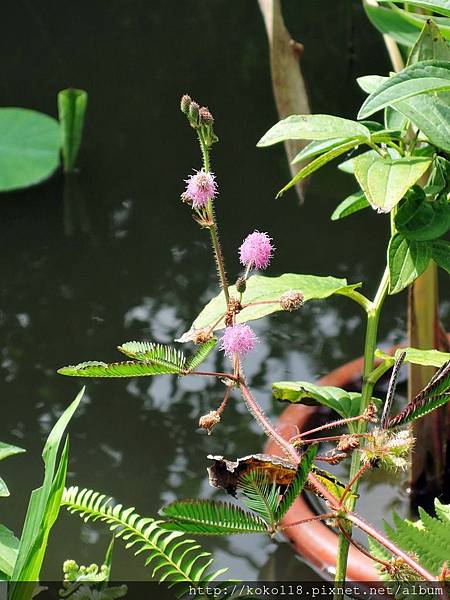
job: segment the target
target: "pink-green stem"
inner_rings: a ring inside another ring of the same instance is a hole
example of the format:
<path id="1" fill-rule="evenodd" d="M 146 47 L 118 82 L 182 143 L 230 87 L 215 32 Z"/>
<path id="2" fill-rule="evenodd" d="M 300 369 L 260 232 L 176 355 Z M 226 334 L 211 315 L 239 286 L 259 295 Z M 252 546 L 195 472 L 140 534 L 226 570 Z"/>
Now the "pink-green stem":
<path id="1" fill-rule="evenodd" d="M 371 525 L 354 513 L 347 513 L 345 518 L 351 522 L 394 554 L 400 558 L 426 580 L 429 581 L 437 581 L 437 577 L 431 573 L 414 560 L 412 557 L 399 548 Z"/>
<path id="2" fill-rule="evenodd" d="M 276 442 L 293 461 L 296 466 L 300 463 L 301 457 L 293 445 L 279 434 L 275 429 L 258 404 L 245 384 L 242 381 L 239 386 L 247 406 L 249 410 L 256 420 L 261 426 L 267 435 Z M 338 499 L 332 495 L 324 485 L 310 472 L 308 476 L 308 480 L 312 487 L 329 503 L 332 508 L 338 508 Z"/>

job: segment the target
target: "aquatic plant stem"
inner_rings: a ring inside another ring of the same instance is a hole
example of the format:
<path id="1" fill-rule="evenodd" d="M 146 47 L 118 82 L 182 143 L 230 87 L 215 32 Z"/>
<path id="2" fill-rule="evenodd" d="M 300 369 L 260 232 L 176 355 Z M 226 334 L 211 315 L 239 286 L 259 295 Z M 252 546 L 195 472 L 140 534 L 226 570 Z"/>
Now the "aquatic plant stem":
<path id="1" fill-rule="evenodd" d="M 211 241 L 214 253 L 220 281 L 224 294 L 227 306 L 229 302 L 228 280 L 226 275 L 225 264 L 220 242 L 218 228 L 213 205 L 211 198 L 208 202 L 206 209 L 210 224 L 208 228 L 210 233 Z M 197 132 L 203 159 L 203 167 L 205 172 L 210 172 L 210 164 L 209 147 L 202 135 L 200 130 Z"/>
<path id="2" fill-rule="evenodd" d="M 370 308 L 367 312 L 367 321 L 364 351 L 363 382 L 360 406 L 360 415 L 366 410 L 372 398 L 374 383 L 371 379 L 370 376 L 374 368 L 378 331 L 379 320 L 384 300 L 387 294 L 389 282 L 389 272 L 388 267 L 386 267 L 375 296 Z M 338 549 L 336 563 L 335 582 L 344 582 L 346 577 L 347 565 L 350 542 L 341 533 L 339 537 Z M 361 458 L 359 453 L 353 453 L 350 471 L 350 480 L 352 480 L 358 472 L 361 466 Z M 355 494 L 348 499 L 349 510 L 353 510 L 356 503 L 358 484 L 358 480 L 356 480 L 352 490 Z M 367 422 L 361 421 L 356 425 L 357 433 L 364 433 L 367 429 Z"/>

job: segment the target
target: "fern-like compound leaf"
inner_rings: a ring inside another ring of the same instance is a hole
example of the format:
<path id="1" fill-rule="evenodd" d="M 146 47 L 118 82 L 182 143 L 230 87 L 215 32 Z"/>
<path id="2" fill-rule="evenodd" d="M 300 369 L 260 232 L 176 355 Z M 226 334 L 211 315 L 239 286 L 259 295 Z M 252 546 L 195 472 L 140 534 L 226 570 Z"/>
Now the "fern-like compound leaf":
<path id="1" fill-rule="evenodd" d="M 206 342 L 201 345 L 194 354 L 188 360 L 185 368 L 187 372 L 191 372 L 196 369 L 197 369 L 200 364 L 205 361 L 209 354 L 213 350 L 217 343 L 217 338 L 212 338 Z"/>
<path id="2" fill-rule="evenodd" d="M 148 362 L 128 361 L 113 363 L 106 363 L 98 361 L 88 361 L 72 366 L 62 367 L 57 373 L 68 376 L 114 378 L 149 376 L 165 374 L 180 374 L 180 368 L 176 365 Z"/>
<path id="3" fill-rule="evenodd" d="M 448 361 L 438 370 L 424 389 L 410 402 L 406 406 L 398 415 L 388 420 L 387 427 L 392 428 L 401 425 L 407 424 L 423 416 L 445 404 L 450 400 L 450 361 Z"/>
<path id="4" fill-rule="evenodd" d="M 450 506 L 444 506 L 436 501 L 436 509 L 437 517 L 432 517 L 420 508 L 421 521 L 413 522 L 402 518 L 393 512 L 393 519 L 395 527 L 385 525 L 386 532 L 389 538 L 401 548 L 406 551 L 416 555 L 420 563 L 433 574 L 439 575 L 443 565 L 448 559 L 448 549 L 450 545 L 450 520 L 448 516 L 450 512 Z"/>
<path id="5" fill-rule="evenodd" d="M 180 531 L 208 535 L 255 533 L 267 532 L 268 528 L 266 523 L 262 518 L 235 505 L 225 502 L 209 500 L 183 500 L 173 502 L 160 510 L 160 515 L 168 520 L 160 524 L 162 528 L 175 531 Z"/>
<path id="6" fill-rule="evenodd" d="M 266 472 L 262 469 L 257 469 L 241 476 L 236 485 L 243 495 L 242 500 L 245 505 L 251 510 L 258 514 L 270 526 L 274 526 L 276 522 L 276 513 L 280 496 L 280 489 L 275 482 L 270 481 Z"/>
<path id="7" fill-rule="evenodd" d="M 147 362 L 164 367 L 173 368 L 175 372 L 180 372 L 185 368 L 186 358 L 182 352 L 176 349 L 166 345 L 131 341 L 118 346 L 118 350 L 130 358 L 140 361 Z"/>
<path id="8" fill-rule="evenodd" d="M 303 455 L 302 459 L 298 466 L 296 474 L 290 485 L 286 489 L 277 509 L 275 517 L 277 522 L 283 518 L 302 491 L 305 485 L 315 457 L 318 450 L 318 445 L 313 443 Z"/>
<path id="9" fill-rule="evenodd" d="M 115 538 L 119 538 L 126 542 L 126 548 L 133 548 L 135 555 L 146 553 L 147 557 L 145 564 L 153 566 L 152 577 L 156 577 L 161 581 L 168 581 L 170 587 L 177 585 L 177 592 L 184 593 L 188 591 L 189 584 L 206 580 L 210 581 L 217 578 L 227 570 L 222 569 L 212 572 L 208 570 L 212 562 L 211 554 L 202 551 L 201 547 L 194 540 L 188 539 L 180 532 L 164 530 L 161 526 L 161 522 L 153 519 L 140 516 L 133 508 L 124 509 L 121 504 L 115 504 L 111 498 L 92 490 L 85 489 L 79 490 L 77 486 L 64 490 L 61 502 L 71 513 L 76 513 L 85 521 L 102 521 L 108 525 Z"/>
<path id="10" fill-rule="evenodd" d="M 409 423 L 419 418 L 441 406 L 450 400 L 450 361 L 448 361 L 437 371 L 428 384 L 399 414 L 389 420 L 387 424 L 390 428 Z"/>

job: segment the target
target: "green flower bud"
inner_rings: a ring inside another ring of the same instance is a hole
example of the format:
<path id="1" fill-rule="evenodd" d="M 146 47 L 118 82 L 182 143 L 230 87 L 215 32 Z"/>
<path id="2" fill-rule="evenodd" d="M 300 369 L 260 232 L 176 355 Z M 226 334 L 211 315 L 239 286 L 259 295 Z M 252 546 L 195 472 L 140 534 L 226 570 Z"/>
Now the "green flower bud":
<path id="1" fill-rule="evenodd" d="M 189 114 L 188 116 L 192 126 L 194 127 L 198 127 L 199 121 L 199 111 L 200 107 L 199 107 L 198 103 L 192 101 L 189 107 Z"/>
<path id="2" fill-rule="evenodd" d="M 187 115 L 188 115 L 190 106 L 192 102 L 192 100 L 190 96 L 186 94 L 182 96 L 180 103 L 180 108 L 183 113 Z"/>
<path id="3" fill-rule="evenodd" d="M 245 277 L 239 277 L 236 282 L 236 288 L 238 292 L 242 294 L 243 293 L 246 291 L 246 281 Z"/>

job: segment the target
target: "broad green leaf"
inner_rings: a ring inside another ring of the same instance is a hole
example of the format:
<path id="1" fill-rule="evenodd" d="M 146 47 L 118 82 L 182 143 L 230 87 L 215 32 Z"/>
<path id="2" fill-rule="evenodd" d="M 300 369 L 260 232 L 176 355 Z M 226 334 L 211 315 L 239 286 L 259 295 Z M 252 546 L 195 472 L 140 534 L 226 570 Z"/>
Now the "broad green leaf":
<path id="1" fill-rule="evenodd" d="M 31 110 L 19 108 L 0 108 L 0 191 L 6 191 L 23 188 L 36 184 L 50 177 L 59 165 L 59 154 L 60 142 L 58 122 L 47 115 Z"/>
<path id="2" fill-rule="evenodd" d="M 423 157 L 415 157 L 395 159 L 388 157 L 384 158 L 378 155 L 365 153 L 353 159 L 355 177 L 373 208 L 379 212 L 390 212 L 398 203 L 412 186 L 418 181 L 431 165 L 431 160 Z"/>
<path id="3" fill-rule="evenodd" d="M 260 302 L 266 303 L 248 306 L 237 314 L 236 323 L 242 323 L 261 318 L 275 312 L 282 310 L 279 300 L 283 294 L 289 291 L 298 291 L 303 293 L 304 301 L 324 299 L 334 294 L 347 295 L 361 284 L 348 285 L 346 280 L 332 277 L 321 277 L 309 275 L 292 274 L 288 273 L 277 277 L 270 277 L 255 275 L 250 277 L 247 282 L 247 287 L 243 297 L 243 304 L 250 304 Z M 206 305 L 194 322 L 191 328 L 176 341 L 185 342 L 192 341 L 196 336 L 196 332 L 213 327 L 215 331 L 225 327 L 224 317 L 227 309 L 224 296 L 222 291 Z M 230 286 L 229 291 L 231 297 L 239 297 L 235 286 Z"/>
<path id="4" fill-rule="evenodd" d="M 277 194 L 277 198 L 281 196 L 286 191 L 335 158 L 354 148 L 358 144 L 353 137 L 351 141 L 342 144 L 322 154 L 313 160 L 297 173 L 290 182 L 281 189 Z"/>
<path id="5" fill-rule="evenodd" d="M 359 137 L 362 139 L 370 139 L 370 130 L 360 123 L 339 117 L 328 115 L 314 114 L 316 115 L 292 115 L 280 121 L 269 130 L 259 141 L 257 147 L 264 147 L 272 145 L 279 142 L 291 139 L 316 140 L 327 140 L 337 138 L 348 138 Z"/>
<path id="6" fill-rule="evenodd" d="M 0 461 L 10 456 L 25 452 L 25 450 L 19 447 L 14 446 L 6 443 L 0 442 Z"/>
<path id="7" fill-rule="evenodd" d="M 450 60 L 450 48 L 448 44 L 441 34 L 440 30 L 432 20 L 427 20 L 417 41 L 411 51 L 408 60 L 408 65 L 416 63 L 421 61 L 434 59 L 447 61 Z"/>
<path id="8" fill-rule="evenodd" d="M 403 129 L 407 120 L 411 121 L 428 139 L 431 143 L 445 150 L 450 151 L 450 96 L 449 92 L 430 94 L 420 94 L 405 100 L 395 102 L 394 107 L 386 106 L 386 126 Z M 367 94 L 373 94 L 385 82 L 390 78 L 373 75 L 358 78 L 359 85 Z"/>
<path id="9" fill-rule="evenodd" d="M 311 142 L 297 154 L 291 162 L 291 164 L 294 164 L 308 160 L 322 154 L 338 147 L 344 144 L 348 144 L 350 141 L 355 140 L 355 145 L 358 145 L 358 138 L 337 138 L 337 139 L 314 141 Z"/>
<path id="10" fill-rule="evenodd" d="M 387 80 L 374 92 L 366 99 L 361 108 L 358 115 L 360 119 L 366 118 L 386 106 L 393 105 L 396 109 L 396 103 L 400 101 L 405 100 L 418 94 L 450 90 L 450 62 L 430 60 L 411 65 Z"/>
<path id="11" fill-rule="evenodd" d="M 170 520 L 165 522 L 161 522 L 160 526 L 165 529 L 208 535 L 239 534 L 267 532 L 267 525 L 263 519 L 257 515 L 246 511 L 237 506 L 228 503 L 209 500 L 184 500 L 174 502 L 164 507 L 160 511 L 161 516 Z"/>
<path id="12" fill-rule="evenodd" d="M 430 10 L 437 13 L 445 16 L 450 17 L 450 4 L 449 0 L 408 0 L 408 5 Z M 404 4 L 403 0 L 378 0 L 379 3 L 391 3 Z"/>
<path id="13" fill-rule="evenodd" d="M 376 356 L 385 360 L 391 360 L 393 364 L 404 351 L 405 357 L 404 362 L 416 364 L 424 366 L 441 367 L 450 359 L 450 353 L 442 352 L 434 349 L 428 350 L 421 350 L 410 347 L 405 348 L 399 348 L 392 357 L 380 350 L 376 350 Z"/>
<path id="14" fill-rule="evenodd" d="M 318 444 L 311 444 L 301 457 L 301 461 L 297 468 L 297 472 L 293 480 L 285 491 L 277 508 L 275 518 L 278 523 L 285 515 L 302 491 L 307 481 L 308 475 L 312 467 L 314 459 L 318 450 Z"/>
<path id="15" fill-rule="evenodd" d="M 407 240 L 401 233 L 397 233 L 391 238 L 388 249 L 389 285 L 389 294 L 396 294 L 415 281 L 424 271 L 428 265 L 432 254 L 432 246 L 430 242 L 419 242 L 412 240 Z"/>
<path id="16" fill-rule="evenodd" d="M 450 153 L 450 93 L 436 93 L 434 94 L 421 94 L 400 102 L 395 102 L 395 109 L 412 122 L 428 139 L 434 145 Z"/>
<path id="17" fill-rule="evenodd" d="M 9 490 L 4 480 L 0 476 L 0 497 L 8 497 L 10 494 Z"/>
<path id="18" fill-rule="evenodd" d="M 60 503 L 64 487 L 68 458 L 68 442 L 67 438 L 61 454 L 58 467 L 56 467 L 57 456 L 64 432 L 69 422 L 80 402 L 84 392 L 84 387 L 76 398 L 69 406 L 60 417 L 50 433 L 42 453 L 45 469 L 43 485 L 32 492 L 19 545 L 18 555 L 12 576 L 13 582 L 38 581 L 50 531 L 59 513 Z M 13 584 L 11 600 L 20 600 L 25 589 L 19 585 Z"/>
<path id="19" fill-rule="evenodd" d="M 436 262 L 438 266 L 450 273 L 450 243 L 446 240 L 437 240 L 433 242 L 432 251 L 432 259 Z"/>
<path id="20" fill-rule="evenodd" d="M 369 19 L 376 29 L 383 34 L 387 34 L 394 39 L 398 43 L 410 47 L 416 42 L 419 32 L 418 27 L 404 19 L 401 13 L 392 10 L 388 8 L 377 6 L 364 2 L 364 8 Z"/>
<path id="21" fill-rule="evenodd" d="M 331 216 L 331 220 L 335 221 L 344 218 L 364 209 L 370 207 L 370 205 L 366 198 L 365 194 L 361 190 L 356 192 L 349 196 L 338 205 Z"/>
<path id="22" fill-rule="evenodd" d="M 17 557 L 19 541 L 10 530 L 0 523 L 0 571 L 7 575 L 7 577 L 11 577 Z"/>
<path id="23" fill-rule="evenodd" d="M 58 108 L 62 142 L 62 152 L 65 171 L 69 172 L 73 170 L 75 166 L 81 143 L 88 96 L 84 90 L 71 88 L 60 91 L 58 95 Z"/>
<path id="24" fill-rule="evenodd" d="M 308 405 L 315 405 L 319 404 L 327 407 L 333 410 L 344 418 L 348 418 L 360 415 L 360 410 L 361 394 L 356 392 L 348 392 L 340 388 L 331 386 L 322 386 L 303 381 L 284 381 L 272 383 L 272 390 L 274 397 L 278 400 Z M 373 399 L 375 403 L 379 403 L 379 400 Z"/>
<path id="25" fill-rule="evenodd" d="M 148 362 L 128 361 L 112 363 L 106 363 L 99 361 L 87 361 L 73 366 L 69 366 L 58 369 L 58 373 L 66 376 L 89 377 L 96 377 L 115 378 L 128 377 L 151 376 L 165 374 L 180 374 L 181 370 L 178 366 L 169 364 L 164 366 L 157 364 Z"/>
<path id="26" fill-rule="evenodd" d="M 439 200 L 433 201 L 428 201 L 422 188 L 416 186 L 407 193 L 404 203 L 399 208 L 395 217 L 395 224 L 398 231 L 406 238 L 410 240 L 423 241 L 435 240 L 443 235 L 448 231 L 450 224 L 450 207 L 447 201 L 441 203 Z"/>
<path id="27" fill-rule="evenodd" d="M 383 83 L 390 78 L 382 76 L 376 75 L 368 75 L 362 76 L 357 78 L 356 80 L 361 89 L 368 94 L 374 93 Z"/>

